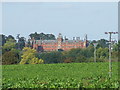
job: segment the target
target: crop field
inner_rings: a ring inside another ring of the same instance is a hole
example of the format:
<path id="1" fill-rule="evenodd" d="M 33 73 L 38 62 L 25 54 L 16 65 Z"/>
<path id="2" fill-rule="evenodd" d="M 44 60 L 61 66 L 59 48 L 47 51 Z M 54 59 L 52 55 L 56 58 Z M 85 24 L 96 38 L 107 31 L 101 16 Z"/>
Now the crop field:
<path id="1" fill-rule="evenodd" d="M 119 87 L 118 72 L 118 64 L 117 62 L 113 62 L 112 65 L 112 77 L 113 78 L 109 79 L 109 73 L 108 75 L 109 69 L 108 71 L 109 66 L 108 62 L 103 62 L 105 63 L 80 63 L 56 64 L 46 64 L 22 65 L 3 65 L 2 67 L 3 71 L 2 74 L 3 74 L 2 78 L 2 82 L 3 88 L 117 88 Z"/>

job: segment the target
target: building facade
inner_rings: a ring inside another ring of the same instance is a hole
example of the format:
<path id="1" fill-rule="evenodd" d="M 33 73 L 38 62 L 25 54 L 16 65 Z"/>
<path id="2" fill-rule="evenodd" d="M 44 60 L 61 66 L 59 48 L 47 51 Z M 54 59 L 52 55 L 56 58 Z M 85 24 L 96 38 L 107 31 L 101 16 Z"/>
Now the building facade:
<path id="1" fill-rule="evenodd" d="M 78 38 L 77 36 L 76 41 L 74 37 L 73 40 L 68 40 L 65 38 L 64 40 L 61 34 L 60 32 L 56 40 L 37 40 L 33 39 L 30 41 L 32 45 L 32 47 L 38 51 L 42 52 L 45 51 L 52 51 L 65 50 L 65 51 L 68 50 L 75 48 L 86 48 L 87 46 L 87 34 L 84 40 L 80 40 L 79 36 Z"/>

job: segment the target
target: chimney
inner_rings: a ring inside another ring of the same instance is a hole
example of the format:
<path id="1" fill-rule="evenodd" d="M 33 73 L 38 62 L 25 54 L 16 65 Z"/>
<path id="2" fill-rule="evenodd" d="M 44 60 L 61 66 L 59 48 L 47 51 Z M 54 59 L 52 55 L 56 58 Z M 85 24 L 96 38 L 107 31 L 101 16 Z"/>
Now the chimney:
<path id="1" fill-rule="evenodd" d="M 75 37 L 73 37 L 73 40 L 75 40 Z"/>
<path id="2" fill-rule="evenodd" d="M 87 34 L 85 34 L 84 42 L 85 41 L 87 41 Z"/>
<path id="3" fill-rule="evenodd" d="M 79 40 L 79 37 L 76 37 L 76 40 Z"/>
<path id="4" fill-rule="evenodd" d="M 64 38 L 66 41 L 66 36 Z"/>
<path id="5" fill-rule="evenodd" d="M 33 40 L 35 40 L 33 36 L 32 39 Z"/>

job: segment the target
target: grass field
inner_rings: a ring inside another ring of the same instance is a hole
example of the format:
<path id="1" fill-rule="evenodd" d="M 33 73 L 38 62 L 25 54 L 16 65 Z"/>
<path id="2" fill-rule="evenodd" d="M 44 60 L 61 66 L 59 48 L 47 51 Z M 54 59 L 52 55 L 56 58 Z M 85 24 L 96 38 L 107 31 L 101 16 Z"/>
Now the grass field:
<path id="1" fill-rule="evenodd" d="M 3 79 L 2 85 L 3 83 L 3 88 L 79 88 L 83 87 L 88 88 L 117 88 L 119 87 L 118 78 L 118 64 L 117 62 L 113 62 L 112 67 L 113 65 L 113 70 L 112 74 L 113 74 L 111 79 L 108 78 L 108 62 L 103 62 L 105 63 L 77 63 L 59 64 L 46 64 L 28 65 L 3 65 L 3 70 L 2 75 L 3 73 L 2 81 Z"/>

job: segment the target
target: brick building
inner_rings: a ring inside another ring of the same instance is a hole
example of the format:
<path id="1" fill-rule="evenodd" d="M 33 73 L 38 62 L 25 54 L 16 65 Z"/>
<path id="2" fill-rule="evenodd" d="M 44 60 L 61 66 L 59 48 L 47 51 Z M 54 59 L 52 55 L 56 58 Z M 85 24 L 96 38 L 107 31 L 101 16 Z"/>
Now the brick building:
<path id="1" fill-rule="evenodd" d="M 65 38 L 64 40 L 61 34 L 60 32 L 56 40 L 38 40 L 32 39 L 30 42 L 32 43 L 32 47 L 38 51 L 52 51 L 65 50 L 69 50 L 75 48 L 86 48 L 87 46 L 87 34 L 84 40 L 80 40 L 80 39 L 78 36 L 75 40 L 75 37 L 73 37 L 73 40 L 68 40 Z"/>

